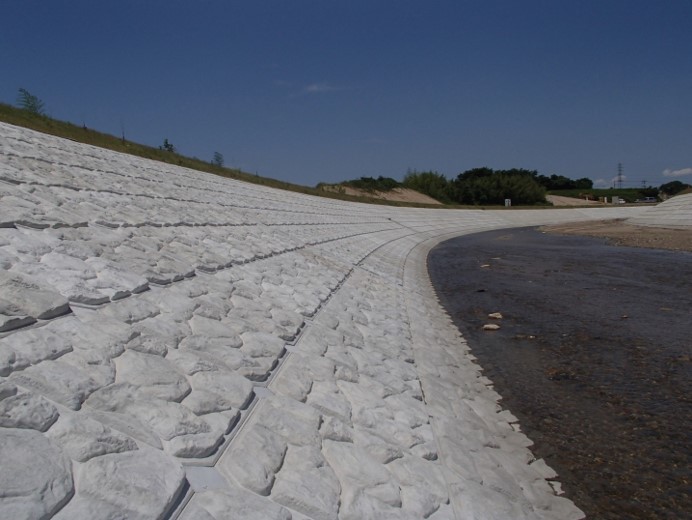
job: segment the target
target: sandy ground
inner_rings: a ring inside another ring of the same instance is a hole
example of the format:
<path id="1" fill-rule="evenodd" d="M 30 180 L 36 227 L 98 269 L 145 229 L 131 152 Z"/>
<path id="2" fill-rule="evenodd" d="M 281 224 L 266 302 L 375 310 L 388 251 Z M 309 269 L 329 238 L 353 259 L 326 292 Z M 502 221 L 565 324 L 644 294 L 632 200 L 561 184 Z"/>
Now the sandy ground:
<path id="1" fill-rule="evenodd" d="M 568 197 L 553 195 L 547 195 L 546 200 L 556 206 L 601 206 L 604 204 L 602 202 L 590 200 L 580 199 L 572 197 Z"/>
<path id="2" fill-rule="evenodd" d="M 628 224 L 622 219 L 585 222 L 551 225 L 540 227 L 541 231 L 566 235 L 578 235 L 605 238 L 615 245 L 625 246 L 684 251 L 692 252 L 692 229 L 672 229 L 656 227 L 638 226 Z"/>
<path id="3" fill-rule="evenodd" d="M 439 201 L 426 195 L 410 189 L 402 188 L 396 188 L 390 191 L 384 192 L 370 192 L 345 186 L 326 186 L 322 189 L 329 189 L 334 192 L 342 189 L 344 193 L 348 195 L 385 200 L 406 202 L 436 205 L 442 205 Z"/>

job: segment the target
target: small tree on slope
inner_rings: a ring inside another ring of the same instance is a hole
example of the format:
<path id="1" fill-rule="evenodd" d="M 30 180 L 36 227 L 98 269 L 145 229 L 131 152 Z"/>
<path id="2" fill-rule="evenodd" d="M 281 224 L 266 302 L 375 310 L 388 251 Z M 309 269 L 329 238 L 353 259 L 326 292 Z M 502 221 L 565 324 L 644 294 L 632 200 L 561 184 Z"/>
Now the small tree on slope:
<path id="1" fill-rule="evenodd" d="M 45 115 L 45 106 L 43 101 L 23 88 L 19 88 L 19 93 L 17 102 L 20 108 L 27 111 L 37 115 Z"/>

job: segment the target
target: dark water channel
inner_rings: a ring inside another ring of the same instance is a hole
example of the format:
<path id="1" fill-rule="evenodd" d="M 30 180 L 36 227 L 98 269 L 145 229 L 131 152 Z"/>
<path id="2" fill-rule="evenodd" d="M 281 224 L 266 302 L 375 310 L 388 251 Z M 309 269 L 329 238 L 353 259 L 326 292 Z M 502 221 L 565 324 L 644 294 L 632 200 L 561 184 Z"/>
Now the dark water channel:
<path id="1" fill-rule="evenodd" d="M 428 271 L 442 303 L 454 319 L 497 391 L 503 396 L 502 404 L 518 417 L 523 429 L 534 442 L 533 453 L 544 458 L 558 473 L 567 495 L 593 519 L 676 519 L 692 517 L 692 253 L 610 246 L 602 239 L 544 234 L 532 227 L 483 233 L 454 239 L 435 247 L 428 257 Z M 503 313 L 497 331 L 481 330 L 491 312 Z"/>

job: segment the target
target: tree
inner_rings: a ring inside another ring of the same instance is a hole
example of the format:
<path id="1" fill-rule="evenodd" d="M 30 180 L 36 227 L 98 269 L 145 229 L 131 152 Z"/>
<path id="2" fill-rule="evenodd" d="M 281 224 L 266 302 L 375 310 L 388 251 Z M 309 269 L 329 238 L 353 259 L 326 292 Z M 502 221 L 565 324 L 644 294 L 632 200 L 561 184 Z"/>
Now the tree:
<path id="1" fill-rule="evenodd" d="M 548 190 L 562 190 L 585 189 L 593 189 L 593 181 L 588 178 L 582 178 L 575 180 L 573 180 L 561 175 L 552 174 L 550 177 L 543 175 L 536 175 L 535 180 Z"/>
<path id="2" fill-rule="evenodd" d="M 19 88 L 19 93 L 17 102 L 20 108 L 34 114 L 39 115 L 45 115 L 45 106 L 43 101 L 23 88 Z"/>
<path id="3" fill-rule="evenodd" d="M 575 187 L 578 189 L 593 189 L 593 182 L 594 181 L 589 178 L 580 178 L 575 181 Z"/>
<path id="4" fill-rule="evenodd" d="M 405 176 L 403 180 L 402 185 L 406 188 L 414 190 L 429 196 L 443 203 L 448 203 L 452 201 L 454 197 L 451 191 L 451 185 L 448 179 L 442 174 L 432 171 L 423 172 L 409 171 Z"/>
<path id="5" fill-rule="evenodd" d="M 174 153 L 176 152 L 176 149 L 173 144 L 169 142 L 167 138 L 166 139 L 165 137 L 163 145 L 159 148 L 161 149 L 169 152 Z"/>
<path id="6" fill-rule="evenodd" d="M 529 170 L 520 169 L 500 170 L 494 171 L 489 168 L 476 168 L 459 174 L 454 182 L 457 201 L 463 204 L 483 205 L 488 204 L 503 204 L 505 199 L 511 199 L 513 204 L 520 204 L 527 205 L 545 202 L 545 188 L 536 180 L 537 172 Z"/>
<path id="7" fill-rule="evenodd" d="M 224 166 L 224 158 L 222 154 L 216 151 L 215 150 L 212 161 L 212 165 L 221 168 Z"/>
<path id="8" fill-rule="evenodd" d="M 342 182 L 343 185 L 370 192 L 377 192 L 375 191 L 383 192 L 390 191 L 400 186 L 400 184 L 395 179 L 379 176 L 377 178 L 367 177 L 361 177 L 357 179 Z"/>
<path id="9" fill-rule="evenodd" d="M 676 180 L 660 185 L 659 190 L 669 196 L 675 195 L 684 190 L 690 186 L 678 180 Z"/>
<path id="10" fill-rule="evenodd" d="M 493 169 L 486 167 L 479 168 L 470 169 L 458 175 L 457 180 L 460 181 L 468 181 L 487 177 L 491 177 L 494 173 Z"/>

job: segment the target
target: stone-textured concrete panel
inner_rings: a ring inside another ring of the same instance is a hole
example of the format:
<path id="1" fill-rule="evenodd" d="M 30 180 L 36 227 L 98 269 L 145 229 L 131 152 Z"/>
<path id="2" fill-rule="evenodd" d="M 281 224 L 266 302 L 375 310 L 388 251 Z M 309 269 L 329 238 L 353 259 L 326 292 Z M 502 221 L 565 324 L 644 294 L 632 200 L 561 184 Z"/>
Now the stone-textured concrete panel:
<path id="1" fill-rule="evenodd" d="M 498 228 L 616 217 L 649 218 L 645 208 L 485 211 L 428 210 L 356 204 L 289 193 L 99 149 L 0 123 L 0 468 L 0 516 L 10 518 L 249 518 L 304 519 L 427 518 L 580 518 L 581 512 L 569 501 L 556 496 L 547 481 L 556 475 L 530 455 L 530 440 L 512 428 L 513 416 L 498 405 L 498 397 L 437 303 L 425 273 L 425 255 L 435 243 L 454 236 Z M 188 484 L 181 462 L 198 468 L 215 466 L 214 490 Z M 652 208 L 651 223 L 668 220 L 689 210 L 688 196 Z"/>

